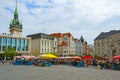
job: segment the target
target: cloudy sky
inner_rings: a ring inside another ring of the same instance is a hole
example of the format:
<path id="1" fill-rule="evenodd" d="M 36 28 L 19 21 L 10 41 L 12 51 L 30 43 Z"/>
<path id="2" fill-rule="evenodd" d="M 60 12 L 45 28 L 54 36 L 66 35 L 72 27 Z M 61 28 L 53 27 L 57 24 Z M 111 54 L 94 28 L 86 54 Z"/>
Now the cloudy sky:
<path id="1" fill-rule="evenodd" d="M 91 44 L 92 43 L 93 44 L 94 43 L 94 39 L 102 32 L 107 32 L 111 30 L 119 30 L 120 28 L 120 0 L 17 0 L 18 2 L 18 6 L 19 18 L 23 25 L 23 36 L 29 35 L 30 34 L 41 33 L 45 33 L 49 34 L 53 33 L 57 33 L 61 32 L 62 33 L 69 32 L 76 38 L 80 38 L 81 34 L 87 42 Z M 13 19 L 13 15 L 16 3 L 16 0 L 0 0 L 0 33 L 7 32 L 5 33 L 9 33 L 9 25 L 11 20 Z"/>

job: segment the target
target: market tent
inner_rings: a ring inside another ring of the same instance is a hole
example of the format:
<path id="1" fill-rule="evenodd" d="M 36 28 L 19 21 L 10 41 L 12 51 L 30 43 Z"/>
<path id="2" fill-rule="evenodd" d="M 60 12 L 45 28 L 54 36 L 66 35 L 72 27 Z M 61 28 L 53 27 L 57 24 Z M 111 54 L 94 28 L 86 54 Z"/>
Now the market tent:
<path id="1" fill-rule="evenodd" d="M 58 57 L 58 59 L 69 59 L 73 57 L 71 57 Z"/>
<path id="2" fill-rule="evenodd" d="M 96 57 L 95 59 L 100 60 L 108 60 L 106 58 L 99 56 L 100 57 Z"/>
<path id="3" fill-rule="evenodd" d="M 120 59 L 120 55 L 112 57 L 112 59 Z"/>
<path id="4" fill-rule="evenodd" d="M 82 58 L 78 56 L 75 56 L 70 58 L 73 60 L 81 60 Z"/>
<path id="5" fill-rule="evenodd" d="M 22 56 L 22 58 L 28 59 L 35 58 L 37 57 L 33 56 L 29 55 L 30 56 Z"/>
<path id="6" fill-rule="evenodd" d="M 50 54 L 44 54 L 39 57 L 41 58 L 58 58 L 58 57 L 54 55 L 49 53 Z"/>
<path id="7" fill-rule="evenodd" d="M 16 56 L 14 58 L 22 59 L 21 58 L 23 57 L 21 56 Z"/>
<path id="8" fill-rule="evenodd" d="M 82 59 L 85 60 L 90 60 L 94 58 L 91 56 L 83 56 Z"/>

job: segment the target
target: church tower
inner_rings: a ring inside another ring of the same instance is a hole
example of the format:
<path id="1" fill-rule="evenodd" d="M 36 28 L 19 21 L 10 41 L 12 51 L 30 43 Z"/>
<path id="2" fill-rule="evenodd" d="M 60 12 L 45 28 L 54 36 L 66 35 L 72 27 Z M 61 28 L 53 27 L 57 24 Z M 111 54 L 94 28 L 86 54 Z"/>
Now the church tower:
<path id="1" fill-rule="evenodd" d="M 17 7 L 17 3 L 16 1 L 16 5 L 14 13 L 14 17 L 12 21 L 11 20 L 9 30 L 11 35 L 18 36 L 22 36 L 22 24 L 19 20 Z"/>

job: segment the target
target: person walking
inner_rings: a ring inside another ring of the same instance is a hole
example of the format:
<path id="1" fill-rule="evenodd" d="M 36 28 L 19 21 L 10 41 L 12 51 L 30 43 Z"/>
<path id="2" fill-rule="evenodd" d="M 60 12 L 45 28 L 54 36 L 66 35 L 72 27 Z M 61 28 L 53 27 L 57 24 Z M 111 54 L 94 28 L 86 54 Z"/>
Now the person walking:
<path id="1" fill-rule="evenodd" d="M 1 63 L 4 64 L 3 58 L 2 60 L 1 58 Z"/>

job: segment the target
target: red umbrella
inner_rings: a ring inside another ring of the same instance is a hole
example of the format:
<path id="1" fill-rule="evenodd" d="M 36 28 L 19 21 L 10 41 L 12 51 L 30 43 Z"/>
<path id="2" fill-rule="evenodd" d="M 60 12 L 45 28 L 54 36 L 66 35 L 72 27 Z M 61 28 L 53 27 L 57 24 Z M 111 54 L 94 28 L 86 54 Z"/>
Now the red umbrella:
<path id="1" fill-rule="evenodd" d="M 83 56 L 83 58 L 82 56 L 83 60 L 89 60 L 94 58 L 91 56 Z"/>
<path id="2" fill-rule="evenodd" d="M 112 59 L 120 59 L 120 55 L 112 57 Z"/>

